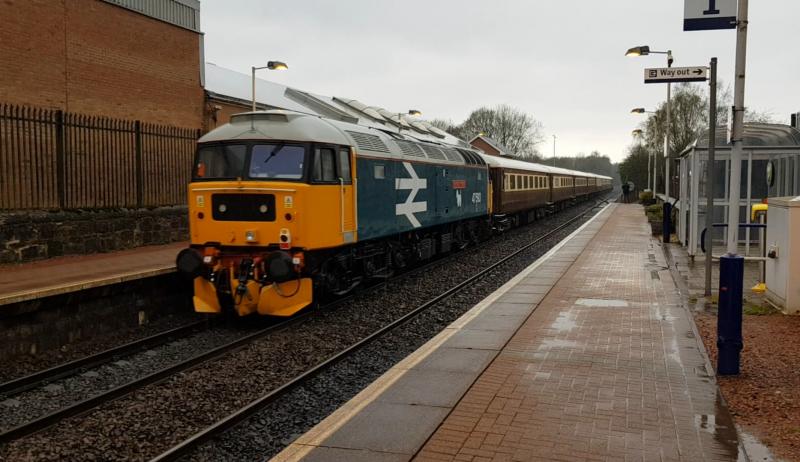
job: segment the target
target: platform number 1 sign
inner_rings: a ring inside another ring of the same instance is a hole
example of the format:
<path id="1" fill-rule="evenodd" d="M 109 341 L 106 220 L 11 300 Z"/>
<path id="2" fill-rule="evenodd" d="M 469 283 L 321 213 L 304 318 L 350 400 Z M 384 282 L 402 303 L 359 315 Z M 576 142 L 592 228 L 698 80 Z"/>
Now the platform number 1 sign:
<path id="1" fill-rule="evenodd" d="M 684 0 L 685 4 L 684 13 L 684 31 L 727 29 L 736 29 L 737 4 L 737 0 Z"/>

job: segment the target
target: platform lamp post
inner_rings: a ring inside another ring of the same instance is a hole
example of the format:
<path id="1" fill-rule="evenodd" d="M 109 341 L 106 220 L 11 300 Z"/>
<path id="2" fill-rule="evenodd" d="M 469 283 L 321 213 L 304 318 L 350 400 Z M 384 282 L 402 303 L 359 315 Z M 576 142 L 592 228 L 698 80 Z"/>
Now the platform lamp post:
<path id="1" fill-rule="evenodd" d="M 251 67 L 251 76 L 252 98 L 252 111 L 256 111 L 256 80 L 255 76 L 257 70 L 267 69 L 272 70 L 287 70 L 288 68 L 287 64 L 283 62 L 279 61 L 268 61 L 267 65 L 258 67 L 255 66 Z"/>
<path id="2" fill-rule="evenodd" d="M 670 197 L 670 150 L 671 108 L 671 83 L 667 83 L 666 120 L 666 124 L 664 140 L 665 174 L 665 198 L 663 208 L 663 243 L 670 243 L 671 222 L 671 205 L 669 201 Z M 668 67 L 672 66 L 674 59 L 671 50 L 663 51 L 652 51 L 649 46 L 641 46 L 630 48 L 625 54 L 632 57 L 643 56 L 654 54 L 663 54 L 667 56 Z M 656 192 L 655 187 L 653 193 L 655 198 Z"/>
<path id="3" fill-rule="evenodd" d="M 410 109 L 407 113 L 409 116 L 416 117 L 420 117 L 422 116 L 422 112 L 418 110 L 414 109 Z M 402 113 L 398 112 L 398 131 L 402 130 Z"/>
<path id="4" fill-rule="evenodd" d="M 644 135 L 644 131 L 641 129 L 635 129 L 631 131 L 631 135 L 634 137 L 633 138 L 639 141 L 639 145 L 641 146 L 641 139 Z M 650 179 L 650 154 L 648 150 L 648 183 L 645 187 L 649 187 Z"/>
<path id="5" fill-rule="evenodd" d="M 648 178 L 647 187 L 650 188 L 651 184 L 651 158 L 654 154 L 648 150 Z M 655 111 L 646 111 L 645 108 L 635 108 L 631 110 L 631 114 L 655 114 Z M 655 165 L 653 162 L 652 167 L 653 171 L 652 180 L 652 187 L 653 187 L 652 191 L 655 192 Z"/>
<path id="6" fill-rule="evenodd" d="M 666 199 L 665 203 L 668 203 L 669 195 L 669 146 L 669 142 L 671 122 L 671 84 L 667 83 L 667 94 L 666 109 L 667 115 L 664 145 L 664 155 L 666 160 L 665 173 L 665 193 Z M 633 57 L 646 56 L 652 54 L 662 54 L 667 55 L 668 68 L 672 66 L 674 59 L 671 50 L 663 51 L 657 51 L 651 50 L 649 46 L 639 46 L 630 49 L 626 52 L 626 56 Z M 654 196 L 656 192 L 655 186 L 653 190 Z"/>

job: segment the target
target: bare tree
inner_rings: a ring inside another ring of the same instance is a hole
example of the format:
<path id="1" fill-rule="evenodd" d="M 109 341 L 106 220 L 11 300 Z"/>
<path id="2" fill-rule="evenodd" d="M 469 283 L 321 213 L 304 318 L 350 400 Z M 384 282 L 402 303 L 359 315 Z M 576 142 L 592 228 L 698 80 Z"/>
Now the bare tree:
<path id="1" fill-rule="evenodd" d="M 708 128 L 709 112 L 709 101 L 707 92 L 703 86 L 689 84 L 682 84 L 677 86 L 671 101 L 670 153 L 674 156 L 679 154 L 694 141 Z M 666 126 L 666 103 L 662 102 L 657 109 L 641 126 L 644 132 L 644 143 L 647 150 L 663 154 L 663 145 Z M 732 93 L 729 87 L 719 83 L 717 93 L 717 119 L 720 126 L 727 125 L 730 116 L 729 109 L 732 104 Z M 747 108 L 745 115 L 746 122 L 765 123 L 775 123 L 774 116 L 769 112 L 761 112 Z"/>
<path id="2" fill-rule="evenodd" d="M 529 115 L 517 109 L 507 105 L 499 105 L 494 107 L 483 107 L 472 112 L 465 122 L 458 126 L 455 135 L 468 140 L 481 133 L 504 145 L 516 156 L 524 158 L 532 157 L 537 154 L 536 146 L 544 140 L 542 124 Z"/>
<path id="3" fill-rule="evenodd" d="M 451 134 L 455 134 L 458 130 L 458 126 L 450 119 L 432 119 L 427 122 L 437 128 Z"/>

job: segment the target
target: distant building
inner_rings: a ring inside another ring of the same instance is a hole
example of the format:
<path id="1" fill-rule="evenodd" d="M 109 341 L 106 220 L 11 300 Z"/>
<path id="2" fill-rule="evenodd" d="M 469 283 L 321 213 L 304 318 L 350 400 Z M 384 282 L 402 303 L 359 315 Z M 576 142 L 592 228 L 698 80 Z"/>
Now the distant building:
<path id="1" fill-rule="evenodd" d="M 3 23 L 0 32 L 0 103 L 62 109 L 70 112 L 194 128 L 201 128 L 203 114 L 203 37 L 200 31 L 200 4 L 198 0 L 69 0 L 60 2 L 47 0 L 8 0 L 3 3 Z"/>
<path id="2" fill-rule="evenodd" d="M 513 157 L 514 153 L 502 144 L 489 137 L 482 135 L 477 135 L 468 143 L 473 147 L 478 149 L 489 155 L 493 155 L 503 157 Z"/>

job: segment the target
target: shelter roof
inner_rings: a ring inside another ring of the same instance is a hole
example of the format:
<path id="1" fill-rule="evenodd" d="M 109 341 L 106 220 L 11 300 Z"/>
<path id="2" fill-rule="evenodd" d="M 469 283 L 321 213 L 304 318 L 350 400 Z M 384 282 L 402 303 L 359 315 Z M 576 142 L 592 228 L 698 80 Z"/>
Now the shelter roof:
<path id="1" fill-rule="evenodd" d="M 744 127 L 744 146 L 749 147 L 794 147 L 800 149 L 800 130 L 789 125 L 781 124 L 751 123 L 746 123 Z M 728 149 L 732 146 L 728 141 L 727 127 L 718 127 L 716 131 L 716 149 Z M 708 148 L 708 130 L 704 130 L 698 139 L 693 143 L 685 148 L 681 156 L 688 154 L 688 152 L 695 148 L 704 150 Z"/>

